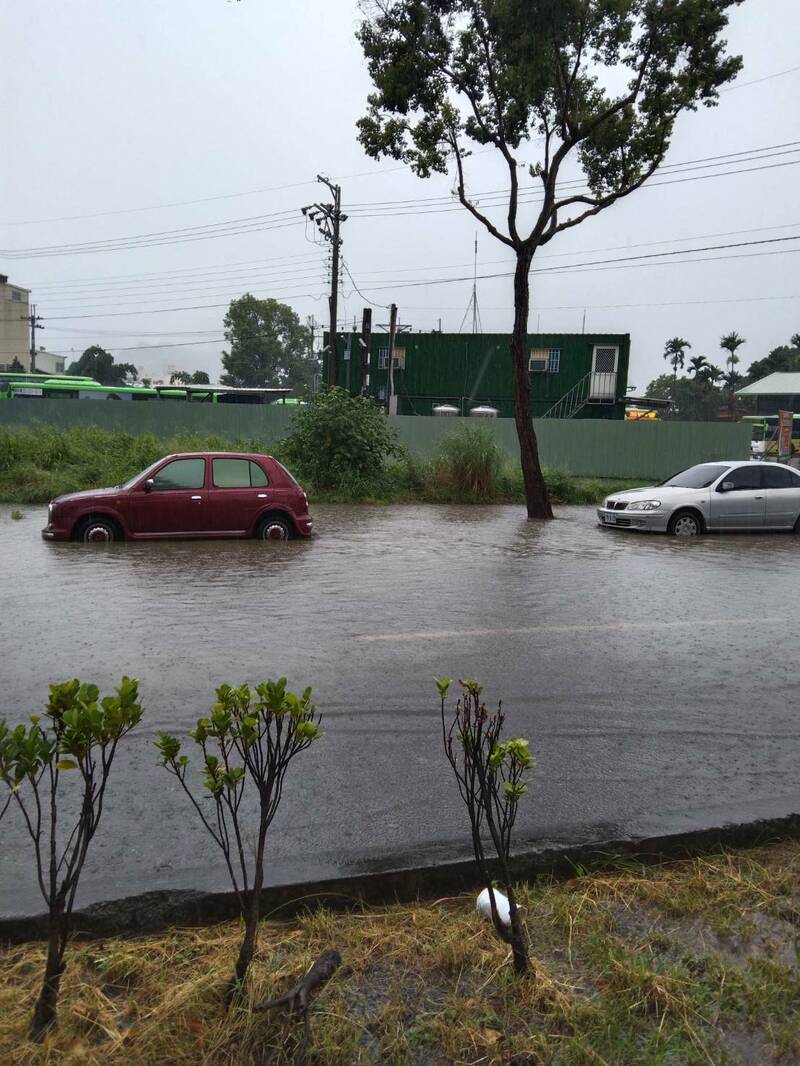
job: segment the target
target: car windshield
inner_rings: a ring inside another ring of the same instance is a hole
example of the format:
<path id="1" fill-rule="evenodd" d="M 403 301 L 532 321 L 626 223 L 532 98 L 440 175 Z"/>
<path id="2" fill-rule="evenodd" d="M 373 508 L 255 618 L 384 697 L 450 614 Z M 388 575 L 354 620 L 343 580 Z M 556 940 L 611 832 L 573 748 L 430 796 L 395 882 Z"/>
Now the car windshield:
<path id="1" fill-rule="evenodd" d="M 708 487 L 726 471 L 730 469 L 730 465 L 714 464 L 701 464 L 687 469 L 662 482 L 662 486 L 692 489 L 700 489 Z"/>
<path id="2" fill-rule="evenodd" d="M 159 459 L 153 463 L 144 470 L 137 474 L 126 482 L 117 487 L 123 490 L 131 489 L 139 480 L 147 476 L 159 466 L 163 461 L 163 459 Z"/>

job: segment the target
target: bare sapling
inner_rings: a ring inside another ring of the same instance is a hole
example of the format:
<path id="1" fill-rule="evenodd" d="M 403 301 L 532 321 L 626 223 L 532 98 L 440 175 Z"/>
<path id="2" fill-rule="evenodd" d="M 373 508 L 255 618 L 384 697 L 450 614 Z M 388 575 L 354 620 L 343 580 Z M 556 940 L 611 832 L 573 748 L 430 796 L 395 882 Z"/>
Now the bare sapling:
<path id="1" fill-rule="evenodd" d="M 138 699 L 138 681 L 124 676 L 114 695 L 101 698 L 97 686 L 73 680 L 49 687 L 49 699 L 43 717 L 32 714 L 29 727 L 23 724 L 10 728 L 0 719 L 0 780 L 10 790 L 0 813 L 0 817 L 16 805 L 33 844 L 38 884 L 48 912 L 48 948 L 43 982 L 30 1025 L 30 1038 L 40 1042 L 56 1024 L 60 984 L 77 890 L 90 845 L 101 820 L 109 778 L 119 742 L 140 720 L 143 711 Z"/>
<path id="2" fill-rule="evenodd" d="M 461 797 L 467 809 L 475 857 L 481 881 L 488 891 L 493 926 L 500 939 L 511 947 L 514 971 L 519 975 L 528 972 L 530 965 L 527 937 L 522 923 L 510 872 L 511 838 L 520 800 L 527 790 L 523 775 L 536 764 L 525 739 L 517 738 L 502 741 L 501 736 L 505 719 L 501 704 L 491 713 L 481 698 L 482 687 L 476 680 L 459 681 L 462 691 L 452 712 L 447 713 L 447 696 L 452 679 L 436 681 L 440 699 L 442 734 L 445 754 L 454 772 Z M 500 880 L 508 900 L 509 915 L 507 924 L 501 915 L 486 853 L 486 837 L 496 854 Z"/>
<path id="3" fill-rule="evenodd" d="M 308 688 L 299 696 L 286 691 L 287 678 L 255 685 L 220 686 L 209 718 L 200 718 L 190 735 L 201 751 L 204 795 L 212 800 L 211 810 L 207 812 L 186 780 L 189 758 L 181 752 L 181 741 L 165 733 L 156 742 L 164 767 L 176 777 L 205 827 L 223 853 L 228 874 L 241 911 L 245 931 L 225 1000 L 229 1006 L 242 991 L 255 952 L 265 867 L 267 834 L 282 798 L 285 779 L 291 761 L 320 735 L 320 719 Z M 250 826 L 243 800 L 254 792 L 255 822 Z"/>

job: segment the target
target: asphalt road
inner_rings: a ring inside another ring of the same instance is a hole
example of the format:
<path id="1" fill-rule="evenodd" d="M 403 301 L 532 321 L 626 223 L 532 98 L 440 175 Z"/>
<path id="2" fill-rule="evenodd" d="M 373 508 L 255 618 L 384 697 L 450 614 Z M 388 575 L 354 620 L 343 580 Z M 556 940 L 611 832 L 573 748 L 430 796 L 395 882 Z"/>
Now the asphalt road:
<path id="1" fill-rule="evenodd" d="M 39 538 L 42 509 L 27 509 L 19 522 L 0 507 L 0 715 L 17 722 L 43 704 L 49 682 L 75 676 L 109 687 L 124 672 L 141 678 L 146 718 L 119 755 L 106 811 L 86 867 L 82 903 L 155 889 L 226 887 L 221 857 L 172 779 L 158 766 L 153 741 L 162 729 L 184 734 L 209 707 L 217 684 L 285 675 L 296 689 L 311 683 L 324 718 L 324 737 L 294 764 L 270 840 L 270 881 L 279 882 L 470 854 L 465 816 L 441 748 L 434 675 L 479 678 L 490 700 L 503 698 L 509 735 L 527 736 L 539 762 L 518 821 L 517 842 L 597 840 L 798 811 L 800 807 L 800 727 L 797 696 L 800 538 L 789 536 L 717 536 L 687 542 L 598 529 L 591 508 L 563 508 L 552 524 L 528 523 L 519 508 L 380 507 L 315 508 L 319 535 L 310 543 L 268 544 L 230 542 L 89 546 L 44 544 Z M 42 911 L 21 818 L 11 810 L 0 826 L 0 914 Z"/>

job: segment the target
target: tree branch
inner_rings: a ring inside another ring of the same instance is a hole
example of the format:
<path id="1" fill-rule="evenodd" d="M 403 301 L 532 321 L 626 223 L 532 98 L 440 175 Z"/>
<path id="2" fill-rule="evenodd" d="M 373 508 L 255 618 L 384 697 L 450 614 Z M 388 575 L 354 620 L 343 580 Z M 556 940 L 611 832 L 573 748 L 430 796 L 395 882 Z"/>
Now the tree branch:
<path id="1" fill-rule="evenodd" d="M 510 247 L 516 248 L 517 244 L 511 237 L 504 234 L 481 212 L 467 199 L 465 188 L 462 157 L 456 136 L 453 132 L 450 143 L 456 158 L 458 177 L 458 193 L 461 204 L 498 240 Z"/>

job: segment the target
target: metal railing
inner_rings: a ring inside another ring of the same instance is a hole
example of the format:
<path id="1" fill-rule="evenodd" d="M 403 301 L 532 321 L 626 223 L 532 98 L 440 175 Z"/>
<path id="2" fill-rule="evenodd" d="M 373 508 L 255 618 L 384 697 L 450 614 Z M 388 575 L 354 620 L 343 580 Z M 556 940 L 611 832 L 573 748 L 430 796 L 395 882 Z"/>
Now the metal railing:
<path id="1" fill-rule="evenodd" d="M 542 418 L 572 418 L 589 402 L 611 403 L 616 399 L 617 372 L 600 373 L 591 370 L 562 397 L 546 411 Z"/>

